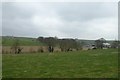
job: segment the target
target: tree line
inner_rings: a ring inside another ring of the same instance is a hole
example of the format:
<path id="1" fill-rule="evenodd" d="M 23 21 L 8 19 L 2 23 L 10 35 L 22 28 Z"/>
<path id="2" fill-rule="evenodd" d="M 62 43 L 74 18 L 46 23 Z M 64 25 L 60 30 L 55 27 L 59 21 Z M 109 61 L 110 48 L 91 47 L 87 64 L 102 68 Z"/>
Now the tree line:
<path id="1" fill-rule="evenodd" d="M 48 38 L 42 37 L 38 37 L 37 40 L 41 42 L 46 44 L 48 47 L 49 52 L 53 52 L 54 51 L 54 47 L 56 47 L 56 46 L 60 48 L 62 52 L 63 51 L 72 51 L 74 49 L 79 50 L 81 47 L 79 42 L 75 39 L 59 39 L 56 37 L 46 37 Z"/>
<path id="2" fill-rule="evenodd" d="M 81 50 L 84 45 L 85 45 L 84 42 L 81 42 L 77 39 L 66 39 L 68 38 L 64 39 L 59 39 L 56 37 L 37 37 L 39 38 L 35 39 L 41 43 L 47 44 L 45 45 L 48 47 L 48 51 L 50 52 L 54 52 L 54 48 L 57 47 L 58 47 L 62 50 L 60 51 L 66 51 L 64 52 L 68 51 L 77 50 Z M 21 53 L 21 52 L 23 48 L 20 47 L 20 44 L 18 39 L 15 39 L 15 41 L 12 47 L 10 48 L 15 52 L 13 53 L 17 53 L 15 54 L 19 53 L 17 54 Z M 103 38 L 101 38 L 99 39 L 94 41 L 95 47 L 101 49 L 104 47 L 103 44 L 104 43 L 108 42 Z M 119 45 L 120 42 L 116 40 L 114 41 L 112 41 L 111 46 L 111 48 L 119 48 L 120 44 Z M 44 51 L 42 48 L 38 51 L 43 52 L 44 52 Z"/>

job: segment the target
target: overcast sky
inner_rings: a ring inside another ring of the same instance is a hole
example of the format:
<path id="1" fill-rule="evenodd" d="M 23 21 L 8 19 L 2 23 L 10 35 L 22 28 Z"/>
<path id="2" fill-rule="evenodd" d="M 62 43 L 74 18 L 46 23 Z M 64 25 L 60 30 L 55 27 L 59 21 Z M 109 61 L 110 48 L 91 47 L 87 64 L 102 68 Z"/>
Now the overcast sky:
<path id="1" fill-rule="evenodd" d="M 16 36 L 31 37 L 36 37 L 43 36 L 47 37 L 52 36 L 56 36 L 59 38 L 70 38 L 89 39 L 97 39 L 102 37 L 106 39 L 111 39 L 113 40 L 118 38 L 118 8 L 117 3 L 108 2 L 104 3 L 92 2 L 47 2 L 43 3 L 37 2 L 6 2 L 2 4 L 2 35 Z"/>

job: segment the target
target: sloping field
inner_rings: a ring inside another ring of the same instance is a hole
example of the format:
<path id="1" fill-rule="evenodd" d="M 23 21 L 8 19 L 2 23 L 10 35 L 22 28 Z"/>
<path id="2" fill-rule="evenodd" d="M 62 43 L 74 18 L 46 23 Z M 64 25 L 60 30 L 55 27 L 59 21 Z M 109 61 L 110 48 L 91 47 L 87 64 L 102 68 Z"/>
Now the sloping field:
<path id="1" fill-rule="evenodd" d="M 2 59 L 3 57 L 3 71 L 3 78 L 69 78 L 73 77 L 76 78 L 117 78 L 118 76 L 118 53 L 116 49 L 110 49 L 106 50 L 93 50 L 83 51 L 65 52 L 48 53 L 24 54 L 3 54 Z"/>
<path id="2" fill-rule="evenodd" d="M 36 40 L 36 38 L 32 38 L 20 37 L 2 37 L 2 45 L 5 46 L 11 46 L 16 42 L 14 41 L 18 40 L 20 46 L 38 46 L 43 45 L 41 46 L 46 45 Z"/>

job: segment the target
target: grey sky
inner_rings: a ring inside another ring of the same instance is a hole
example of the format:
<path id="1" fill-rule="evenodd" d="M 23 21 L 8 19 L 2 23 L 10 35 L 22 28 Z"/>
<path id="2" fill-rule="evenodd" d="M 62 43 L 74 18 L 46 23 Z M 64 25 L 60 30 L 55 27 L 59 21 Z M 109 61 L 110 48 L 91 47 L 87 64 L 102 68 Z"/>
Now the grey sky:
<path id="1" fill-rule="evenodd" d="M 4 35 L 23 36 L 33 37 L 46 36 L 56 36 L 59 38 L 66 38 L 64 37 L 70 38 L 89 39 L 97 39 L 103 37 L 106 39 L 117 39 L 118 37 L 118 8 L 117 3 L 113 3 L 107 2 L 108 3 L 88 2 L 55 2 L 57 3 L 49 2 L 45 3 L 35 2 L 16 2 L 18 3 L 12 2 L 6 2 L 2 4 L 2 28 L 3 26 L 2 34 Z"/>

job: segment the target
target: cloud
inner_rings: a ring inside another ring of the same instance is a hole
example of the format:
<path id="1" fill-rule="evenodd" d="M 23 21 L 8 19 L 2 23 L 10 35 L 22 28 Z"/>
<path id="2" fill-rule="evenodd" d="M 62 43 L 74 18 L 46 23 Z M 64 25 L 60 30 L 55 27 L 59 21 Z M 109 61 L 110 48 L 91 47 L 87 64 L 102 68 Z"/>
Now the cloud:
<path id="1" fill-rule="evenodd" d="M 1 0 L 4 2 L 118 2 L 118 0 Z"/>
<path id="2" fill-rule="evenodd" d="M 17 3 L 13 2 L 15 3 L 3 3 L 3 35 L 25 36 L 35 37 L 42 36 L 57 36 L 60 38 L 68 37 L 75 38 L 93 39 L 97 39 L 98 38 L 103 37 L 107 39 L 113 39 L 117 38 L 118 34 L 117 33 L 118 28 L 117 23 L 118 23 L 117 20 L 117 4 L 113 3 L 84 3 L 48 3 L 50 2 L 44 3 L 39 3 L 21 2 Z"/>

